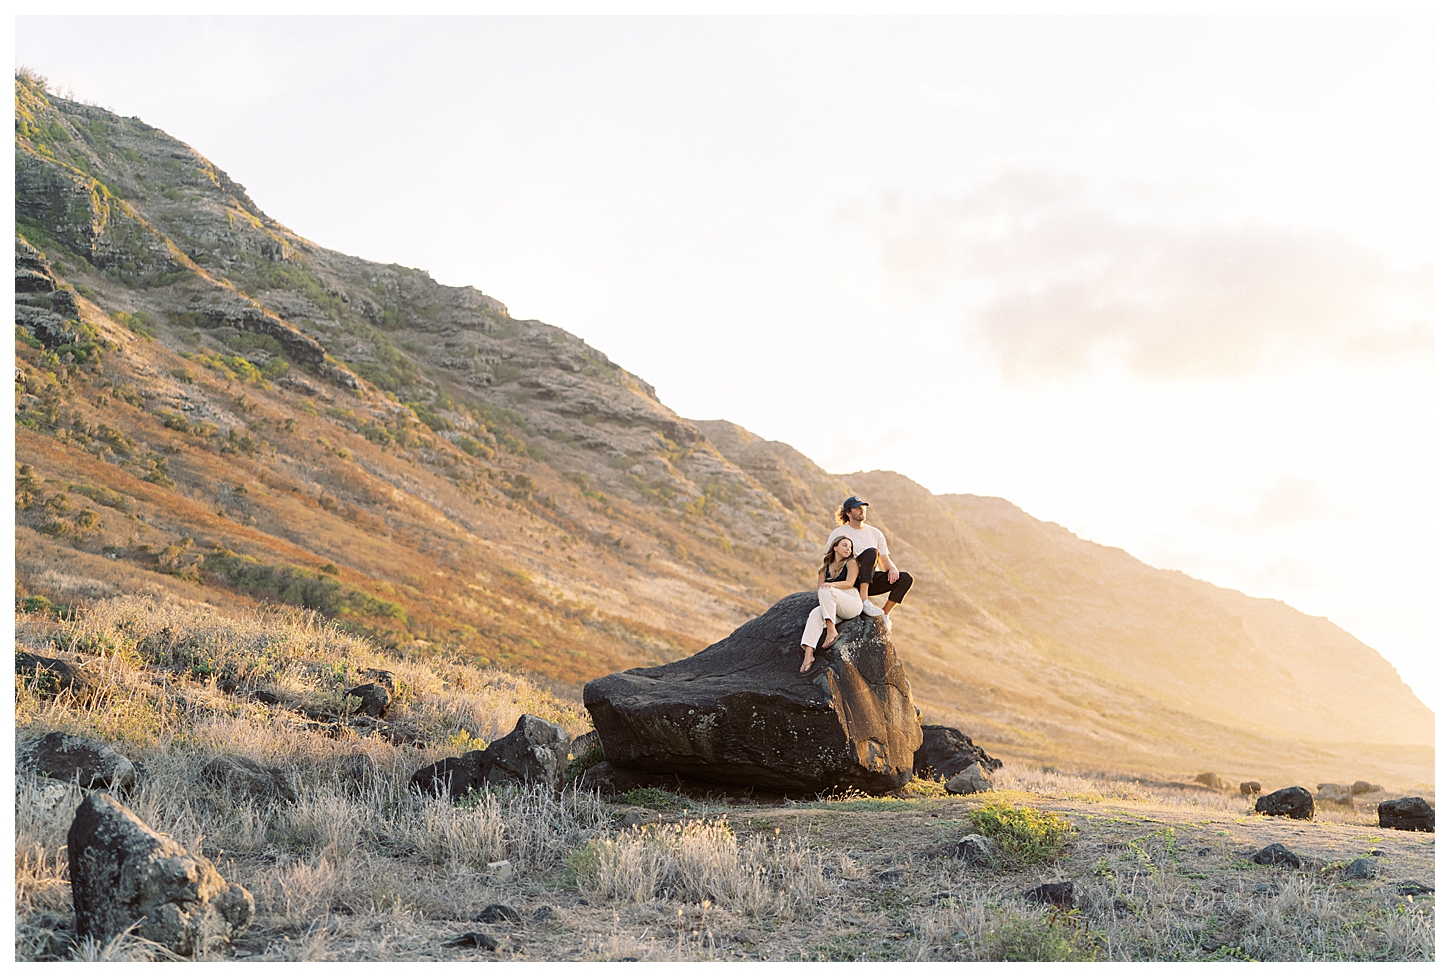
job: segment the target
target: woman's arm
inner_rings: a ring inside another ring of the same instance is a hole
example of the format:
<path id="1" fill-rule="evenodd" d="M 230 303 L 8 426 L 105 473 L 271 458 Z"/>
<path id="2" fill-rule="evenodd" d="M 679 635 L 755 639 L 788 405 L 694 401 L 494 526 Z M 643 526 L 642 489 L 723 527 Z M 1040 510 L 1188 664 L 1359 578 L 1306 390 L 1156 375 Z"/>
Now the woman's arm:
<path id="1" fill-rule="evenodd" d="M 824 583 L 825 572 L 823 568 L 819 575 L 819 578 L 823 586 L 837 589 L 850 590 L 855 588 L 859 571 L 859 567 L 855 559 L 847 560 L 847 570 L 845 579 L 827 584 Z"/>
<path id="2" fill-rule="evenodd" d="M 817 589 L 819 589 L 826 586 L 825 580 L 826 572 L 824 566 L 818 570 L 817 579 L 818 577 Z"/>

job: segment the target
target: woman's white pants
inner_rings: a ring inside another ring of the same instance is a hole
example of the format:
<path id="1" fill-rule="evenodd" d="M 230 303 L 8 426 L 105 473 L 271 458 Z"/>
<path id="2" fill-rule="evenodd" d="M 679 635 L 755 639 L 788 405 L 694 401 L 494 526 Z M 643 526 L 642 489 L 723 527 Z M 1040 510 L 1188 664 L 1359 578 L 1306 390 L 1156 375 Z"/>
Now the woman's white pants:
<path id="1" fill-rule="evenodd" d="M 824 631 L 826 619 L 831 619 L 838 623 L 857 617 L 862 613 L 863 604 L 858 590 L 823 587 L 818 590 L 818 607 L 812 610 L 801 637 L 801 644 L 814 650 Z"/>

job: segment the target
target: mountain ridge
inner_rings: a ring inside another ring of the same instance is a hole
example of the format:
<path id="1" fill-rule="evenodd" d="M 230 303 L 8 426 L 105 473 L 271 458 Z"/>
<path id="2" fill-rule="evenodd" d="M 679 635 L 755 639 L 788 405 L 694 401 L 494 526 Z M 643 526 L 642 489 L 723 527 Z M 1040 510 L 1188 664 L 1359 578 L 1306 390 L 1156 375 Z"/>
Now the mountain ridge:
<path id="1" fill-rule="evenodd" d="M 416 270 L 336 254 L 268 219 L 233 180 L 190 147 L 139 121 L 55 97 L 24 76 L 17 80 L 17 236 L 38 249 L 55 289 L 17 293 L 17 460 L 31 469 L 17 478 L 17 585 L 64 602 L 140 587 L 177 599 L 248 605 L 262 599 L 304 604 L 395 647 L 433 646 L 545 677 L 566 691 L 615 668 L 669 661 L 702 647 L 787 593 L 807 587 L 833 508 L 846 493 L 866 495 L 898 558 L 919 580 L 896 625 L 923 709 L 1009 754 L 1148 769 L 1220 758 L 1247 770 L 1260 753 L 1289 764 L 1330 764 L 1347 743 L 1376 743 L 1383 763 L 1422 771 L 1434 718 L 1380 656 L 1329 622 L 1243 603 L 1258 600 L 1146 564 L 1031 517 L 1005 500 L 934 494 L 895 472 L 827 473 L 789 445 L 765 440 L 726 420 L 688 421 L 660 403 L 653 387 L 561 328 L 511 317 L 505 304 L 470 286 L 442 286 Z M 1314 660 L 1327 649 L 1358 680 L 1344 681 Z M 46 328 L 66 329 L 70 342 L 45 342 Z"/>

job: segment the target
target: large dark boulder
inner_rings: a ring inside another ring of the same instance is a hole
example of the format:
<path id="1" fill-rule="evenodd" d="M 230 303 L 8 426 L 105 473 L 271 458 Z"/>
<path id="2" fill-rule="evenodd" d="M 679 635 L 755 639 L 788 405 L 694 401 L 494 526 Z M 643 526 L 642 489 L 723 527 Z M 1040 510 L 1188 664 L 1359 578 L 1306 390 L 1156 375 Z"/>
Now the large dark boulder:
<path id="1" fill-rule="evenodd" d="M 131 761 L 104 743 L 56 730 L 39 739 L 17 745 L 17 767 L 57 780 L 74 781 L 84 788 L 120 790 L 133 786 L 137 779 L 137 769 Z"/>
<path id="2" fill-rule="evenodd" d="M 1296 819 L 1309 820 L 1314 816 L 1314 798 L 1307 789 L 1296 786 L 1275 791 L 1258 799 L 1254 811 L 1273 816 L 1283 816 Z"/>
<path id="3" fill-rule="evenodd" d="M 90 936 L 103 944 L 134 925 L 136 935 L 163 945 L 177 954 L 192 955 L 229 940 L 250 925 L 254 914 L 254 898 L 241 885 L 227 883 L 207 858 L 191 855 L 172 838 L 153 830 L 108 794 L 92 791 L 79 806 L 66 839 L 78 936 Z"/>
<path id="4" fill-rule="evenodd" d="M 1378 806 L 1379 825 L 1383 828 L 1402 830 L 1433 832 L 1435 828 L 1435 809 L 1421 797 L 1405 797 L 1381 802 Z"/>
<path id="5" fill-rule="evenodd" d="M 809 674 L 800 674 L 800 634 L 817 598 L 812 591 L 790 595 L 722 640 L 689 658 L 657 667 L 633 669 L 587 683 L 582 696 L 598 730 L 605 758 L 616 767 L 676 775 L 685 780 L 804 793 L 851 788 L 881 794 L 900 787 L 912 778 L 914 755 L 923 739 L 910 688 L 884 624 L 864 616 L 842 623 L 836 645 L 819 653 Z"/>
<path id="6" fill-rule="evenodd" d="M 1002 768 L 1002 761 L 991 757 L 980 747 L 974 745 L 970 737 L 953 727 L 931 724 L 922 724 L 922 745 L 914 752 L 913 767 L 916 775 L 925 779 L 949 780 L 974 764 L 979 764 L 986 773 Z"/>
<path id="7" fill-rule="evenodd" d="M 417 771 L 410 780 L 423 793 L 446 793 L 455 800 L 472 790 L 490 785 L 496 786 L 541 783 L 557 790 L 562 789 L 570 742 L 569 734 L 563 727 L 526 713 L 520 717 L 513 731 L 491 744 L 486 750 L 469 752 L 460 757 L 445 758 Z"/>

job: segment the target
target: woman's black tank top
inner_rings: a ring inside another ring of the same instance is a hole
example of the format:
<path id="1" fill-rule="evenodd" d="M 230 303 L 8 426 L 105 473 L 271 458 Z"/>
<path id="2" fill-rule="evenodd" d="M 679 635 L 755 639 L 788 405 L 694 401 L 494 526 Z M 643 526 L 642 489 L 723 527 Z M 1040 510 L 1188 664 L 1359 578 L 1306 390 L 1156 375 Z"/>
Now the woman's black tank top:
<path id="1" fill-rule="evenodd" d="M 825 582 L 829 583 L 834 582 L 838 582 L 846 579 L 850 561 L 848 560 L 842 563 L 842 564 L 839 572 L 833 576 L 828 565 L 826 568 L 826 573 Z"/>

